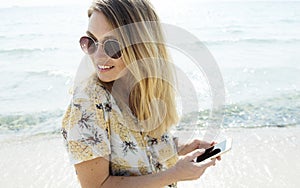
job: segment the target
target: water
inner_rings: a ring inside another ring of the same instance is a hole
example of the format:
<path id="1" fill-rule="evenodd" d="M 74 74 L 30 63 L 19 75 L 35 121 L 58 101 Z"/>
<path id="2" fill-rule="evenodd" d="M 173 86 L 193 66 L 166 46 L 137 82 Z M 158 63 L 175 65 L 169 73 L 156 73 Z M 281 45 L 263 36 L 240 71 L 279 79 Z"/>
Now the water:
<path id="1" fill-rule="evenodd" d="M 300 2 L 285 1 L 267 2 L 201 2 L 193 0 L 186 2 L 174 1 L 173 3 L 153 1 L 163 22 L 177 25 L 186 29 L 197 36 L 208 48 L 216 60 L 222 73 L 226 89 L 226 105 L 223 127 L 238 127 L 287 126 L 300 124 L 300 62 L 300 32 Z M 54 134 L 59 132 L 61 117 L 70 97 L 68 93 L 76 69 L 83 55 L 78 44 L 79 37 L 85 33 L 87 22 L 86 7 L 73 5 L 69 6 L 35 7 L 20 7 L 0 8 L 0 82 L 0 137 L 9 137 L 13 135 Z M 201 76 L 191 77 L 201 99 L 202 111 L 194 114 L 199 115 L 199 127 L 204 123 L 209 112 L 209 90 L 207 84 Z M 176 63 L 188 62 L 188 59 L 178 52 L 171 50 Z M 190 76 L 199 74 L 188 69 Z M 189 115 L 183 119 L 183 124 L 189 121 Z M 180 9 L 175 7 L 180 5 Z"/>

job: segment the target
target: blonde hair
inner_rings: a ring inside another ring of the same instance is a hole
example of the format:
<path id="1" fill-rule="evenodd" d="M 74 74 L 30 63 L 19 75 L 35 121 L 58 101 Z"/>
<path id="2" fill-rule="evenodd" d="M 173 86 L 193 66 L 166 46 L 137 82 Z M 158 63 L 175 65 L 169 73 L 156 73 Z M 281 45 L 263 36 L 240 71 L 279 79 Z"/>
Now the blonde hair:
<path id="1" fill-rule="evenodd" d="M 95 0 L 87 13 L 89 18 L 95 10 L 103 13 L 108 21 L 117 32 L 120 41 L 124 48 L 122 51 L 122 58 L 131 75 L 132 87 L 129 97 L 129 106 L 132 112 L 142 124 L 144 130 L 150 135 L 156 137 L 160 136 L 167 131 L 170 127 L 178 122 L 178 116 L 176 108 L 175 93 L 175 74 L 171 64 L 171 60 L 167 52 L 160 22 L 158 17 L 149 1 L 145 0 Z"/>

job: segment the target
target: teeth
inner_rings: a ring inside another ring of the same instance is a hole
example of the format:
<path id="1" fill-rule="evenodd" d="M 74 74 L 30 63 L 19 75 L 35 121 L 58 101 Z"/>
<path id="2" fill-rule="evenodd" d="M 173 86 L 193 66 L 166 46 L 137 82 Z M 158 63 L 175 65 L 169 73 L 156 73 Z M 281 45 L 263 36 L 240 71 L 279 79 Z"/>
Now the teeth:
<path id="1" fill-rule="evenodd" d="M 108 69 L 114 67 L 112 66 L 102 66 L 98 65 L 98 68 L 101 69 Z"/>

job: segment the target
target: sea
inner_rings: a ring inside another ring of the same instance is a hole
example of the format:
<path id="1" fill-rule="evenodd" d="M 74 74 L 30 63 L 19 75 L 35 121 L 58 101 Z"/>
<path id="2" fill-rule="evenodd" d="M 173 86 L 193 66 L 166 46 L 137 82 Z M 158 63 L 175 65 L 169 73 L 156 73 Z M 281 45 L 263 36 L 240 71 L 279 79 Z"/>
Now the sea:
<path id="1" fill-rule="evenodd" d="M 223 79 L 225 90 L 225 105 L 222 122 L 219 126 L 223 128 L 243 128 L 299 126 L 300 122 L 300 8 L 300 1 L 200 1 L 196 0 L 180 1 L 165 0 L 160 2 L 156 0 L 152 2 L 163 23 L 170 24 L 181 28 L 195 36 L 202 42 L 197 45 L 205 45 L 217 64 Z M 87 13 L 87 6 L 69 5 L 18 6 L 0 7 L 0 140 L 26 136 L 60 134 L 61 120 L 64 112 L 70 100 L 69 90 L 72 86 L 75 73 L 81 60 L 84 55 L 79 46 L 78 40 L 86 31 L 88 22 Z M 188 114 L 182 114 L 182 124 L 177 125 L 179 129 L 184 129 L 189 122 L 189 117 L 196 114 L 199 120 L 196 125 L 201 128 L 209 116 L 211 109 L 211 90 L 203 72 L 188 67 L 191 63 L 188 56 L 175 49 L 170 49 L 175 64 L 182 68 L 195 87 L 200 100 L 199 108 Z"/>

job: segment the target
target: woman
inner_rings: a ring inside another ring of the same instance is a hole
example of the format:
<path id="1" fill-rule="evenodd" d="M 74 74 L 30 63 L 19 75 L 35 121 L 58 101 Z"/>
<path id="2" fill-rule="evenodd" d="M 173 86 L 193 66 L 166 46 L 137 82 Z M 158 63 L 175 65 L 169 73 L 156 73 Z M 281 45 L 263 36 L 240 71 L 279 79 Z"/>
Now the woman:
<path id="1" fill-rule="evenodd" d="M 175 187 L 178 181 L 198 179 L 204 172 L 206 168 L 215 164 L 215 159 L 204 163 L 196 163 L 192 161 L 205 150 L 198 148 L 208 148 L 211 144 L 195 140 L 190 143 L 178 146 L 176 140 L 169 133 L 170 127 L 178 122 L 176 107 L 174 87 L 174 75 L 164 42 L 159 20 L 153 8 L 147 0 L 98 0 L 93 3 L 88 12 L 89 20 L 87 35 L 80 39 L 80 44 L 94 68 L 95 72 L 84 81 L 79 82 L 74 86 L 73 97 L 63 119 L 62 131 L 71 160 L 75 167 L 77 175 L 82 187 L 165 187 Z"/>

